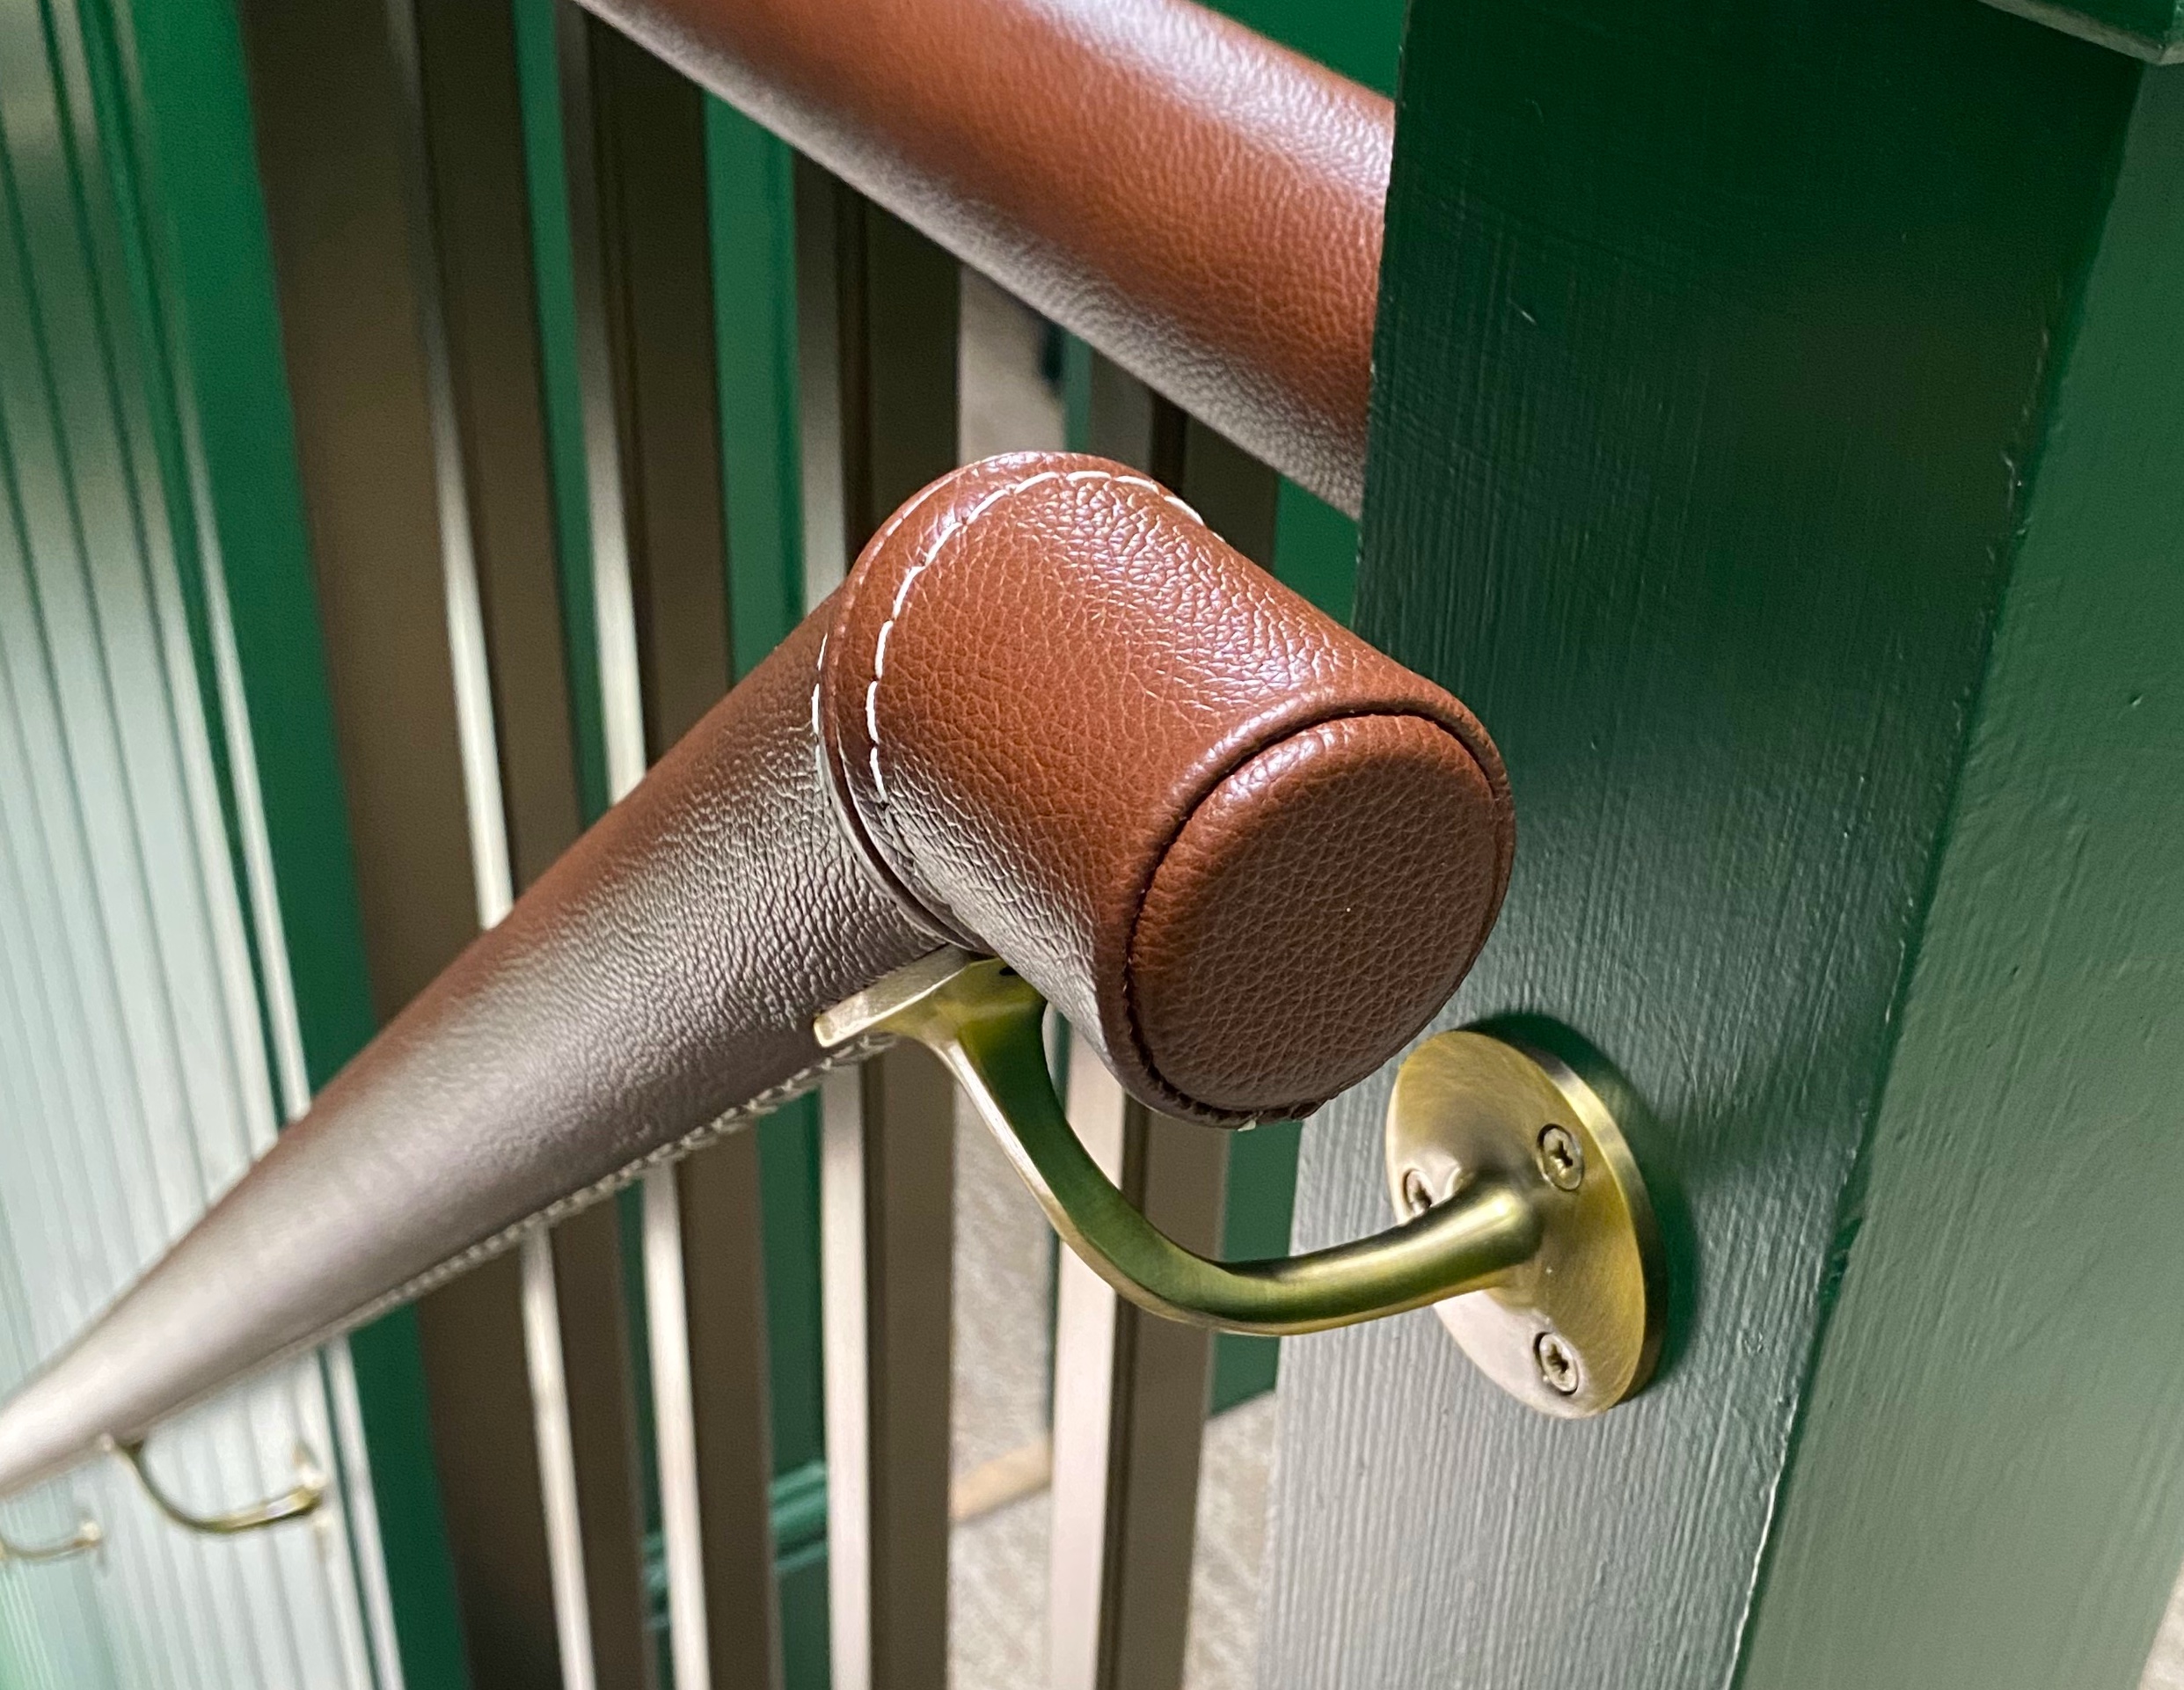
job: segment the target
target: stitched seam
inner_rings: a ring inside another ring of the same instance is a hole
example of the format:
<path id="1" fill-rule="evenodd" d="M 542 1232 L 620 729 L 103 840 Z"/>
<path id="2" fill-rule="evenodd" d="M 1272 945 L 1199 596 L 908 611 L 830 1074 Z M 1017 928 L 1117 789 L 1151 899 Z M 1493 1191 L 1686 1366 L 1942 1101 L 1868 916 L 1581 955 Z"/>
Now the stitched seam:
<path id="1" fill-rule="evenodd" d="M 902 615 L 913 583 L 938 560 L 941 549 L 961 536 L 984 514 L 1004 499 L 1050 480 L 1073 484 L 1094 480 L 1150 491 L 1202 529 L 1204 520 L 1187 504 L 1148 478 L 1088 469 L 1074 471 L 1043 471 L 988 493 L 960 516 L 951 512 L 945 516 L 917 561 L 905 572 L 875 642 L 872 679 L 866 689 L 865 718 L 870 741 L 868 761 L 877 801 L 884 807 L 889 801 L 880 762 L 881 737 L 877 719 L 877 701 L 889 638 Z"/>
<path id="2" fill-rule="evenodd" d="M 899 508 L 876 530 L 859 555 L 859 561 L 876 548 L 883 548 L 890 538 L 946 487 L 952 477 L 939 477 Z M 814 671 L 812 702 L 812 718 L 814 737 L 823 743 L 821 703 L 827 648 L 832 628 L 823 633 Z M 841 598 L 834 619 L 837 624 L 845 619 L 863 582 L 853 567 L 840 588 Z"/>
<path id="3" fill-rule="evenodd" d="M 348 1314 L 281 1350 L 246 1370 L 252 1377 L 327 1342 L 424 1295 L 517 1244 L 534 1231 L 548 1228 L 629 1185 L 654 1169 L 682 1159 L 734 1130 L 744 1128 L 792 1100 L 814 1089 L 829 1072 L 860 1063 L 895 1042 L 891 1035 L 874 1035 L 844 1044 L 820 1061 L 688 1133 L 655 1148 L 610 1174 L 480 1240 Z M 224 1380 L 214 1389 L 224 1390 L 233 1380 Z"/>
<path id="4" fill-rule="evenodd" d="M 846 770 L 840 769 L 828 734 L 822 703 L 828 656 L 833 629 L 831 626 L 822 632 L 811 687 L 810 723 L 815 780 L 841 832 L 851 845 L 853 857 L 861 873 L 917 929 L 943 944 L 957 944 L 965 938 L 927 908 L 925 895 L 912 889 L 900 874 L 888 864 L 858 812 Z M 853 576 L 844 589 L 844 602 L 836 612 L 836 622 L 845 618 L 862 579 Z M 909 512 L 923 506 L 922 498 L 896 514 L 882 534 L 891 532 Z"/>

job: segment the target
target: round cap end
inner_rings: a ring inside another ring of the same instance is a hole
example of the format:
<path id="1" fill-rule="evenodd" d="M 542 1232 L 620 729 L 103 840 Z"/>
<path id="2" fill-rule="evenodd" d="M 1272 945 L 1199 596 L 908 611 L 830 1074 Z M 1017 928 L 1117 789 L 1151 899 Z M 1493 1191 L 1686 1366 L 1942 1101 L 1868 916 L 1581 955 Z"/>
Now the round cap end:
<path id="1" fill-rule="evenodd" d="M 1507 808 L 1477 759 L 1450 731 L 1418 715 L 1376 714 L 1327 721 L 1284 737 L 1234 770 L 1197 805 L 1156 867 L 1130 940 L 1130 1014 L 1153 1072 L 1184 1097 L 1209 1110 L 1266 1119 L 1304 1114 L 1370 1073 L 1437 1012 L 1464 976 L 1490 929 L 1504 887 Z"/>

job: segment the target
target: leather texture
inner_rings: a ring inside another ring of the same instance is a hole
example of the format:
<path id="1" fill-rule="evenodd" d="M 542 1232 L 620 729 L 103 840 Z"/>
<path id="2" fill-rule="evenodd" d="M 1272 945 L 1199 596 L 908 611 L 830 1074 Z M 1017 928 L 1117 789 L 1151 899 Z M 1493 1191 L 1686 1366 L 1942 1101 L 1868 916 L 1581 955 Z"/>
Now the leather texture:
<path id="1" fill-rule="evenodd" d="M 946 477 L 909 502 L 874 537 L 840 592 L 820 688 L 819 715 L 844 814 L 917 918 L 961 944 L 1003 955 L 1098 1045 L 1127 1087 L 1165 1113 L 1223 1125 L 1304 1113 L 1372 1071 L 1444 1002 L 1486 937 L 1506 883 L 1514 838 L 1505 776 L 1486 731 L 1453 697 L 1383 656 L 1235 552 L 1172 495 L 1125 467 L 1092 457 L 1037 454 L 997 457 Z"/>
<path id="2" fill-rule="evenodd" d="M 82 1338 L 0 1412 L 0 1494 L 90 1454 L 100 1432 L 125 1439 L 245 1372 L 412 1294 L 513 1239 L 508 1229 L 541 1212 L 573 1210 L 737 1108 L 815 1079 L 822 1057 L 810 1030 L 814 1012 L 934 948 L 868 877 L 819 779 L 810 723 L 810 680 L 828 619 L 823 606 L 720 704 L 343 1071 L 240 1182 Z"/>
<path id="3" fill-rule="evenodd" d="M 1372 1070 L 1421 1027 L 1454 987 L 1490 927 L 1508 870 L 1512 829 L 1500 759 L 1457 700 L 1379 655 L 1256 569 L 1154 483 L 1103 460 L 1050 454 L 993 459 L 935 482 L 875 536 L 843 587 L 341 1072 L 251 1172 L 77 1342 L 0 1410 L 0 1496 L 61 1470 L 284 1353 L 369 1317 L 813 1082 L 826 1062 L 811 1032 L 814 1015 L 953 938 L 1005 957 L 1104 1047 L 1121 1079 L 1155 1108 L 1223 1124 L 1305 1108 Z"/>
<path id="4" fill-rule="evenodd" d="M 1187 0 L 586 0 L 587 4 L 803 151 L 1275 467 L 1355 515 L 1360 507 L 1382 226 L 1394 126 L 1391 102 Z"/>

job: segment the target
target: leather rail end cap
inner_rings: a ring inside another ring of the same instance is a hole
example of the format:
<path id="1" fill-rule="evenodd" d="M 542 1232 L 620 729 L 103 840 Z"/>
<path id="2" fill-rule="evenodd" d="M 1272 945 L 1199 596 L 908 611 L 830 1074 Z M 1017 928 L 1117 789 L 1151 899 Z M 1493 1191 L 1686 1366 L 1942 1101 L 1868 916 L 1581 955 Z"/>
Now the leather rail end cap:
<path id="1" fill-rule="evenodd" d="M 1432 1017 L 1464 977 L 1490 929 L 1505 885 L 1507 810 L 1486 772 L 1451 732 L 1418 715 L 1374 714 L 1327 721 L 1282 738 L 1233 771 L 1197 805 L 1154 870 L 1129 949 L 1130 1013 L 1151 1072 L 1202 1108 L 1261 1120 L 1304 1114 L 1372 1072 Z"/>

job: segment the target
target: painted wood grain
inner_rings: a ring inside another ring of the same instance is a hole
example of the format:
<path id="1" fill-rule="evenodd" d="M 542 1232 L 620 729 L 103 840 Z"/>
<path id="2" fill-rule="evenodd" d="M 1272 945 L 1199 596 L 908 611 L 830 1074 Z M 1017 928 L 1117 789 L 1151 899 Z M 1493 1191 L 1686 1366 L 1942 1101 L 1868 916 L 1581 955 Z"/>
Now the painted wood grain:
<path id="1" fill-rule="evenodd" d="M 1679 1291 L 1665 1376 L 1646 1397 L 1596 1423 L 1548 1423 L 1497 1395 L 1421 1314 L 1290 1347 L 1264 1685 L 1690 1686 L 1733 1681 L 1825 1317 L 1860 1212 L 1862 1158 L 1877 1119 L 2027 495 L 2024 469 L 2052 426 L 2051 387 L 2142 74 L 2131 62 L 1992 11 L 1939 0 L 1664 4 L 1639 16 L 1602 0 L 1515 0 L 1488 7 L 1420 7 L 1406 48 L 1380 332 L 1358 620 L 1365 633 L 1478 708 L 1508 756 L 1519 814 L 1517 873 L 1499 933 L 1443 1023 L 1522 1011 L 1571 1025 L 1621 1068 L 1651 1118 L 1633 1134 L 1667 1207 Z M 1311 1246 L 1384 1223 L 1378 1130 L 1384 1077 L 1306 1130 L 1298 1242 Z"/>
<path id="2" fill-rule="evenodd" d="M 2127 1690 L 2137 1684 L 2184 1549 L 2184 485 L 2161 466 L 2184 461 L 2184 326 L 2173 307 L 2184 253 L 2184 79 L 2145 77 L 2113 200 L 2028 476 L 2023 528 L 1856 1209 L 1857 1238 L 1812 1386 L 1753 1635 L 1745 1690 L 1917 1685 L 1926 1690 Z"/>

